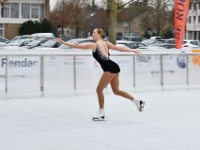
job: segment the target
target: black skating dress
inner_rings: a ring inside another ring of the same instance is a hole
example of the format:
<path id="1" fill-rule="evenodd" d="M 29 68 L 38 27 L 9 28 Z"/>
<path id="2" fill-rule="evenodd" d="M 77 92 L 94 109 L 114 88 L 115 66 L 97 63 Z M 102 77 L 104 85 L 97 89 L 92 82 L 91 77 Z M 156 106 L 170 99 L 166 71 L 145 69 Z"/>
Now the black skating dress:
<path id="1" fill-rule="evenodd" d="M 109 58 L 109 55 L 108 57 L 103 54 L 100 49 L 100 48 L 96 42 L 97 48 L 96 46 L 96 50 L 97 51 L 93 52 L 93 57 L 98 61 L 101 66 L 101 67 L 105 73 L 106 72 L 116 73 L 120 72 L 120 68 L 119 68 L 118 64 L 117 64 Z M 106 42 L 107 46 L 108 46 L 108 45 Z M 110 55 L 109 52 L 108 54 Z"/>

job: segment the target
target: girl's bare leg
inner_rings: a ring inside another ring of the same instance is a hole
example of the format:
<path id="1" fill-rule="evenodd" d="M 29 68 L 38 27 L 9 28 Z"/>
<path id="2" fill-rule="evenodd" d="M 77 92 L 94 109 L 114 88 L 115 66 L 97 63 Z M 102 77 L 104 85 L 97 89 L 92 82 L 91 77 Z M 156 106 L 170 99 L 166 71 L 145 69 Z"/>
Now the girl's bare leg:
<path id="1" fill-rule="evenodd" d="M 104 97 L 103 90 L 113 79 L 117 74 L 112 73 L 108 72 L 104 72 L 102 75 L 96 90 L 97 92 L 99 104 L 100 109 L 104 109 Z"/>
<path id="2" fill-rule="evenodd" d="M 133 104 L 134 102 L 136 106 L 139 111 L 142 112 L 144 107 L 144 105 L 145 103 L 141 100 L 136 99 L 129 94 L 123 91 L 119 90 L 119 74 L 117 74 L 112 80 L 110 83 L 111 83 L 111 86 L 114 93 L 115 94 L 126 98 L 132 100 Z"/>
<path id="3" fill-rule="evenodd" d="M 129 94 L 123 91 L 119 90 L 119 72 L 111 81 L 110 83 L 114 94 L 124 97 L 128 99 L 132 100 L 135 98 L 133 97 Z"/>

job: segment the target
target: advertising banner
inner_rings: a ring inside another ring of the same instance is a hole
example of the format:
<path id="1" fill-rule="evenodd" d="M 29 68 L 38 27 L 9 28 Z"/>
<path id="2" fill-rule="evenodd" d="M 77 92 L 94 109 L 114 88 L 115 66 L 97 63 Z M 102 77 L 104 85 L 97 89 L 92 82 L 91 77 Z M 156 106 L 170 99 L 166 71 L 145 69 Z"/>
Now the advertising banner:
<path id="1" fill-rule="evenodd" d="M 44 59 L 44 90 L 65 90 L 69 89 L 73 90 L 74 88 L 74 66 L 73 64 L 74 60 L 73 56 L 45 56 Z"/>
<path id="2" fill-rule="evenodd" d="M 81 89 L 83 90 L 87 88 L 88 89 L 93 89 L 91 90 L 96 91 L 96 88 L 101 76 L 103 72 L 100 65 L 93 57 L 89 56 L 77 56 L 76 71 L 76 89 L 81 90 Z"/>
<path id="3" fill-rule="evenodd" d="M 177 0 L 175 1 L 175 5 L 174 22 L 175 35 L 176 43 L 176 47 L 177 49 L 181 49 L 182 47 L 182 42 L 184 37 L 186 22 L 187 17 L 188 13 L 188 9 L 190 1 L 191 0 Z"/>
<path id="4" fill-rule="evenodd" d="M 185 79 L 187 79 L 186 75 L 187 76 L 186 68 L 187 66 L 186 57 L 188 56 L 184 55 L 166 55 L 168 56 L 163 56 L 163 78 L 164 86 L 167 85 L 186 85 L 187 80 Z"/>
<path id="5" fill-rule="evenodd" d="M 0 67 L 1 68 L 0 70 L 1 78 L 2 76 L 5 80 L 5 73 L 6 65 L 7 61 L 8 61 L 7 72 L 8 73 L 7 80 L 8 80 L 7 84 L 8 88 L 8 92 L 27 91 L 39 91 L 40 89 L 40 57 L 24 56 L 18 57 L 20 56 L 15 56 L 17 57 L 8 57 L 8 60 L 5 58 L 1 57 L 0 60 L 1 60 Z"/>
<path id="6" fill-rule="evenodd" d="M 2 61 L 3 62 L 5 57 L 0 57 L 0 86 L 1 84 L 0 89 L 0 93 L 3 92 L 5 92 L 5 67 L 3 67 L 2 63 L 3 65 Z"/>
<path id="7" fill-rule="evenodd" d="M 200 85 L 200 55 L 197 55 L 193 56 L 189 56 L 189 64 L 188 68 L 189 66 L 189 70 L 188 73 L 189 71 L 188 77 L 189 75 L 189 84 L 192 85 L 190 84 L 196 85 Z"/>
<path id="8" fill-rule="evenodd" d="M 111 59 L 119 65 L 121 70 L 119 78 L 120 78 L 120 87 L 124 88 L 130 88 L 134 87 L 134 81 L 136 87 L 140 87 L 142 88 L 147 87 L 156 88 L 161 86 L 161 76 L 163 73 L 163 82 L 165 87 L 170 86 L 187 84 L 187 74 L 188 78 L 189 84 L 200 84 L 199 73 L 200 75 L 200 59 L 199 55 L 193 55 L 189 56 L 189 63 L 187 64 L 187 55 L 183 54 L 169 55 L 163 55 L 163 61 L 162 65 L 163 71 L 161 75 L 161 55 L 147 55 L 133 56 L 114 56 L 112 55 Z M 95 91 L 100 78 L 103 72 L 100 65 L 93 57 L 89 56 L 44 56 L 44 91 L 59 90 L 63 91 L 68 90 L 83 90 L 92 89 Z M 41 67 L 40 57 L 36 56 L 21 56 L 11 57 L 9 56 L 7 61 L 5 57 L 0 57 L 0 92 L 5 92 L 5 75 L 6 63 L 8 63 L 7 74 L 8 72 L 7 81 L 8 92 L 35 91 L 40 91 L 41 71 Z M 76 58 L 75 61 L 75 67 L 74 64 L 74 58 Z M 110 85 L 107 87 L 110 88 Z"/>
<path id="9" fill-rule="evenodd" d="M 140 56 L 136 56 L 135 62 L 135 66 L 136 78 L 135 76 L 136 87 L 153 86 L 160 86 L 160 59 L 159 55 L 142 55 Z"/>

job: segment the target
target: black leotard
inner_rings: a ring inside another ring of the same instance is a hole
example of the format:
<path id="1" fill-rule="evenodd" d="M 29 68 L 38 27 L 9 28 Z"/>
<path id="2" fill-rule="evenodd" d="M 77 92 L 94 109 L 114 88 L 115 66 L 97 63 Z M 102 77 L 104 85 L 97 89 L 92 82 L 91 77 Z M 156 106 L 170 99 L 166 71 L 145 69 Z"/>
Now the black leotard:
<path id="1" fill-rule="evenodd" d="M 116 73 L 120 72 L 120 68 L 119 68 L 118 64 L 117 64 L 110 59 L 108 55 L 108 57 L 103 54 L 100 49 L 100 48 L 96 42 L 97 48 L 96 46 L 96 50 L 97 51 L 93 52 L 93 57 L 98 61 L 102 68 L 104 72 L 108 71 L 112 73 Z M 108 54 L 110 55 L 109 52 Z"/>

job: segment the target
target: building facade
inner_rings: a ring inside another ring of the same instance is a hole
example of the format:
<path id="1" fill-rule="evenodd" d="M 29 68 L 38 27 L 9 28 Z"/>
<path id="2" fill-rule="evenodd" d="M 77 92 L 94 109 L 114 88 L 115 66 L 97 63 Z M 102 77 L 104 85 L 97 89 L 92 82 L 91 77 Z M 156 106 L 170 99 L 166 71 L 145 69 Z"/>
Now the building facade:
<path id="1" fill-rule="evenodd" d="M 190 4 L 188 14 L 186 26 L 185 39 L 191 39 L 200 40 L 200 3 L 198 3 L 195 1 Z"/>
<path id="2" fill-rule="evenodd" d="M 16 36 L 19 35 L 19 28 L 21 27 L 22 23 L 27 21 L 30 20 L 34 21 L 38 21 L 41 19 L 47 18 L 48 20 L 49 12 L 49 0 L 9 0 L 4 3 L 1 2 L 0 5 L 0 36 L 10 39 L 11 39 Z"/>

